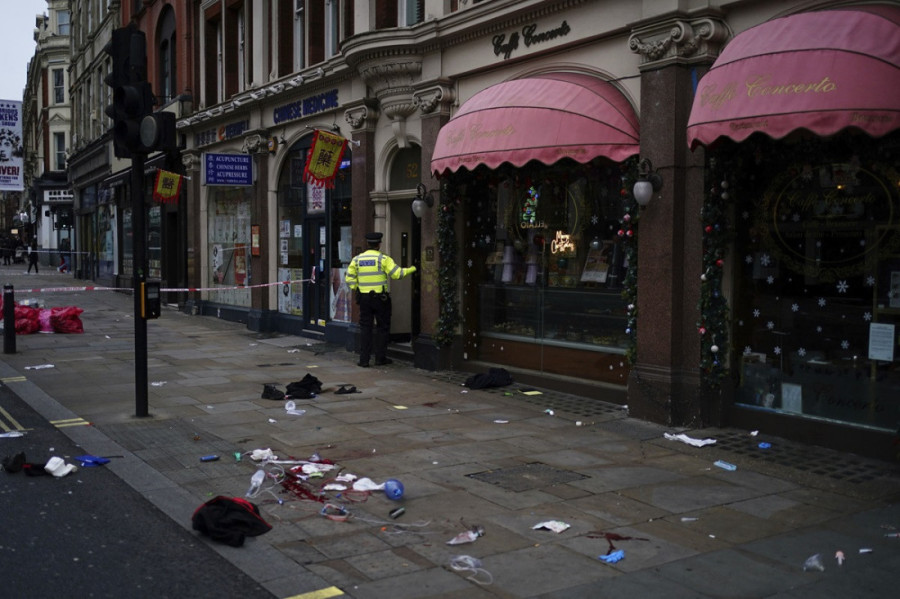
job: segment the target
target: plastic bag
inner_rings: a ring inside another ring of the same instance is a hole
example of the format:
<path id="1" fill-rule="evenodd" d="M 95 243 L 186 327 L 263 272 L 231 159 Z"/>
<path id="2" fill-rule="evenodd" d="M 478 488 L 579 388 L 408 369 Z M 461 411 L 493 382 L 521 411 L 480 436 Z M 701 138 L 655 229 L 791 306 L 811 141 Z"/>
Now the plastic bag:
<path id="1" fill-rule="evenodd" d="M 84 332 L 83 324 L 79 316 L 83 313 L 83 309 L 71 305 L 70 307 L 54 308 L 50 318 L 54 331 L 58 333 L 78 334 Z"/>

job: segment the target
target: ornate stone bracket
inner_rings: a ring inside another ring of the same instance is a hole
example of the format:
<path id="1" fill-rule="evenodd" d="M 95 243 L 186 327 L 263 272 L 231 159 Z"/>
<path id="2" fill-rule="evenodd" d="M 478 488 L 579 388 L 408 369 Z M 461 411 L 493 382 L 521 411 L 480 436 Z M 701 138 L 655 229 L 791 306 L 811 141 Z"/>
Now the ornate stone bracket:
<path id="1" fill-rule="evenodd" d="M 448 115 L 452 104 L 455 99 L 455 95 L 452 88 L 448 82 L 441 82 L 416 90 L 413 94 L 413 102 L 423 114 L 437 113 L 443 115 Z"/>
<path id="2" fill-rule="evenodd" d="M 420 78 L 422 70 L 422 57 L 414 54 L 399 54 L 391 56 L 380 56 L 363 62 L 356 67 L 362 78 L 372 90 L 380 105 L 382 112 L 392 120 L 392 127 L 399 146 L 403 148 L 408 146 L 406 131 L 406 118 L 415 112 L 416 104 L 413 98 L 414 84 Z"/>
<path id="3" fill-rule="evenodd" d="M 199 172 L 201 168 L 200 153 L 187 151 L 182 153 L 182 162 L 185 172 Z"/>
<path id="4" fill-rule="evenodd" d="M 377 107 L 377 101 L 370 99 L 364 99 L 362 102 L 347 106 L 344 114 L 345 120 L 353 130 L 357 130 L 373 128 L 376 123 L 380 113 Z"/>
<path id="5" fill-rule="evenodd" d="M 671 63 L 712 63 L 718 55 L 724 43 L 730 36 L 730 31 L 724 21 L 716 17 L 705 17 L 694 19 L 668 19 L 636 28 L 628 40 L 631 51 L 641 55 L 641 70 L 650 67 L 656 68 Z"/>

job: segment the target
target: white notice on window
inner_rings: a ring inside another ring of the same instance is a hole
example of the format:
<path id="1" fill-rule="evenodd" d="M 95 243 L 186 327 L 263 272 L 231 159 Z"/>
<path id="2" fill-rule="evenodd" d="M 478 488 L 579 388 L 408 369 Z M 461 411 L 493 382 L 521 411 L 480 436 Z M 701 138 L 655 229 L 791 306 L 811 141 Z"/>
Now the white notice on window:
<path id="1" fill-rule="evenodd" d="M 892 362 L 894 358 L 895 325 L 891 324 L 875 323 L 870 323 L 869 352 L 869 359 Z"/>

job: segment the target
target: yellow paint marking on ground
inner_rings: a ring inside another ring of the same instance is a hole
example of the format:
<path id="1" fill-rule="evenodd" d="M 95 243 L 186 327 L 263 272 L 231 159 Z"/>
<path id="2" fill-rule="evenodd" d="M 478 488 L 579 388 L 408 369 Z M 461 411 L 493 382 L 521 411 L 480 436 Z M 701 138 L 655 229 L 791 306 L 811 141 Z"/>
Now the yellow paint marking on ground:
<path id="1" fill-rule="evenodd" d="M 75 418 L 73 419 L 66 419 L 62 420 L 50 421 L 55 427 L 60 428 L 76 426 L 86 426 L 91 424 L 82 418 Z"/>
<path id="2" fill-rule="evenodd" d="M 22 376 L 17 376 L 13 377 L 10 377 L 0 378 L 0 382 L 4 383 L 17 382 L 23 382 L 27 380 L 26 377 Z"/>
<path id="3" fill-rule="evenodd" d="M 25 429 L 4 409 L 0 406 L 0 413 L 16 430 L 21 431 Z M 11 429 L 0 418 L 0 426 L 5 431 L 9 432 Z"/>
<path id="4" fill-rule="evenodd" d="M 345 595 L 338 587 L 330 587 L 328 588 L 322 589 L 285 598 L 286 599 L 328 599 L 330 598 Z"/>

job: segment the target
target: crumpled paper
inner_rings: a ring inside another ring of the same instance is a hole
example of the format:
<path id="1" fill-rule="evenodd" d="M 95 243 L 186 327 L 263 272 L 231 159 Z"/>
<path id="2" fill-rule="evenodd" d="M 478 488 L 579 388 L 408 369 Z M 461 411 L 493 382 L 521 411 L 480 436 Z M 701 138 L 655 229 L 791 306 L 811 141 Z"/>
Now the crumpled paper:
<path id="1" fill-rule="evenodd" d="M 545 529 L 550 530 L 557 533 L 560 533 L 571 527 L 570 524 L 560 521 L 546 521 L 537 524 L 533 526 L 533 529 Z"/>
<path id="2" fill-rule="evenodd" d="M 690 437 L 685 434 L 678 434 L 676 435 L 668 433 L 664 433 L 664 437 L 668 440 L 677 440 L 696 447 L 701 447 L 708 445 L 715 444 L 716 440 L 711 438 L 701 439 L 703 440 Z"/>

